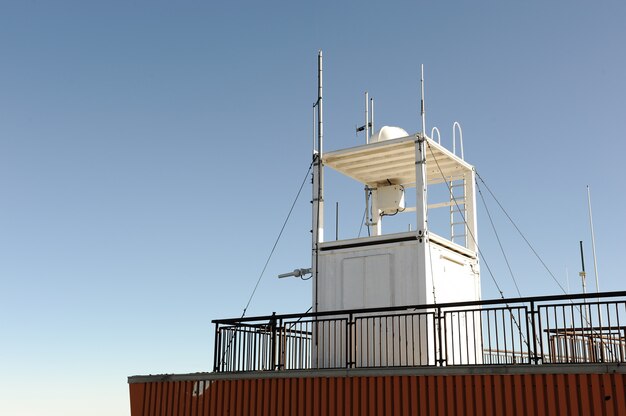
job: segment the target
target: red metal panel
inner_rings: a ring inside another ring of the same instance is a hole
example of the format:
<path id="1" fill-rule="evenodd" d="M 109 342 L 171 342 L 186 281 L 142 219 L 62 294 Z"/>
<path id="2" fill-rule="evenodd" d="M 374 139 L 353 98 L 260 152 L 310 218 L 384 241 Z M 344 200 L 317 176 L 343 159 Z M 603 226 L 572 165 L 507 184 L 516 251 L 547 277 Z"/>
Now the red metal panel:
<path id="1" fill-rule="evenodd" d="M 130 384 L 131 416 L 188 416 L 235 415 L 353 415 L 376 414 L 413 415 L 448 414 L 485 415 L 512 415 L 593 414 L 626 415 L 626 375 L 613 373 L 599 374 L 581 374 L 453 375 L 351 376 L 291 378 L 264 378 L 239 380 L 161 381 Z"/>
<path id="2" fill-rule="evenodd" d="M 613 392 L 615 400 L 615 414 L 618 416 L 620 409 L 626 409 L 626 391 L 624 391 L 624 377 L 613 377 L 613 384 L 614 388 Z"/>
<path id="3" fill-rule="evenodd" d="M 506 377 L 502 378 L 502 406 L 505 410 L 504 414 L 511 415 L 515 415 L 515 408 L 513 407 L 515 403 L 515 399 L 513 397 L 513 381 L 516 376 Z"/>
<path id="4" fill-rule="evenodd" d="M 601 391 L 601 387 L 602 387 L 594 375 L 587 375 L 588 381 L 590 387 L 591 393 L 591 407 L 595 412 L 597 414 L 605 414 L 603 411 L 603 404 L 601 398 L 602 394 Z"/>

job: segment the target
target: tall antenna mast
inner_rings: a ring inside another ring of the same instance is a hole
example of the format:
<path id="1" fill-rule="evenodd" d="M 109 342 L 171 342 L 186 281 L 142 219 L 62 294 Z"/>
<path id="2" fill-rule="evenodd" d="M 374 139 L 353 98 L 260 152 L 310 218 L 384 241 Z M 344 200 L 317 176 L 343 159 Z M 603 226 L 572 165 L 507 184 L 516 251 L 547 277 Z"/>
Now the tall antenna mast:
<path id="1" fill-rule="evenodd" d="M 324 242 L 324 213 L 323 190 L 323 165 L 322 161 L 323 151 L 323 81 L 323 71 L 322 66 L 323 58 L 321 49 L 318 54 L 318 97 L 315 105 L 317 108 L 317 149 L 313 151 L 313 163 L 314 167 L 313 174 L 313 196 L 312 200 L 313 204 L 312 221 L 312 275 L 314 279 L 315 290 L 314 295 L 314 311 L 318 311 L 318 295 L 319 253 L 319 243 Z"/>
<path id="2" fill-rule="evenodd" d="M 425 109 L 425 105 L 424 84 L 424 66 L 425 65 L 421 64 L 421 107 L 422 129 L 422 133 L 425 137 L 426 133 L 426 126 Z"/>
<path id="3" fill-rule="evenodd" d="M 587 184 L 588 209 L 590 226 L 592 243 L 592 247 L 594 266 L 594 271 L 596 283 L 596 290 L 599 294 L 599 280 L 597 266 L 597 262 L 595 244 L 595 236 L 593 223 L 592 216 L 591 199 L 590 194 L 590 188 Z"/>
<path id="4" fill-rule="evenodd" d="M 366 144 L 369 143 L 370 132 L 369 113 L 369 96 L 367 90 L 365 93 L 365 130 Z"/>
<path id="5" fill-rule="evenodd" d="M 374 119 L 374 99 L 372 98 L 370 98 L 371 111 L 370 118 L 371 119 L 370 126 L 372 136 L 375 132 Z"/>
<path id="6" fill-rule="evenodd" d="M 362 126 L 356 128 L 356 133 L 363 131 L 365 131 L 366 144 L 369 144 L 369 139 L 374 133 L 374 102 L 373 98 L 369 98 L 369 94 L 366 90 L 365 95 L 365 124 Z"/>

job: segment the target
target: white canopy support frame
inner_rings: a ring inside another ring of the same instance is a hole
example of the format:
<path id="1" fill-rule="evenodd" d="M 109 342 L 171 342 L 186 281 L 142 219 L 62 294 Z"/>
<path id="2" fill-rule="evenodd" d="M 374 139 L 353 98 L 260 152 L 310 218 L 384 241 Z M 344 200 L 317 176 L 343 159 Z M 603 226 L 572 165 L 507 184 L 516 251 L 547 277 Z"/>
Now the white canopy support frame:
<path id="1" fill-rule="evenodd" d="M 415 185 L 415 147 L 417 143 L 417 135 L 400 138 L 324 153 L 323 164 L 364 184 L 372 186 L 391 183 L 411 187 Z M 427 169 L 427 181 L 429 185 L 451 180 L 462 179 L 471 174 L 473 167 L 427 136 L 426 143 L 428 148 L 426 161 Z"/>
<path id="2" fill-rule="evenodd" d="M 380 185 L 401 185 L 408 189 L 416 186 L 416 148 L 418 144 L 419 133 L 410 136 L 362 145 L 325 153 L 323 157 L 324 166 L 334 169 L 342 174 L 352 178 L 368 187 L 375 188 Z M 468 229 L 468 237 L 465 246 L 471 250 L 476 251 L 476 219 L 475 212 L 474 167 L 452 152 L 445 148 L 435 140 L 425 137 L 426 159 L 426 184 L 430 185 L 463 181 L 467 184 L 465 194 L 464 220 Z M 454 205 L 453 200 L 446 205 Z"/>

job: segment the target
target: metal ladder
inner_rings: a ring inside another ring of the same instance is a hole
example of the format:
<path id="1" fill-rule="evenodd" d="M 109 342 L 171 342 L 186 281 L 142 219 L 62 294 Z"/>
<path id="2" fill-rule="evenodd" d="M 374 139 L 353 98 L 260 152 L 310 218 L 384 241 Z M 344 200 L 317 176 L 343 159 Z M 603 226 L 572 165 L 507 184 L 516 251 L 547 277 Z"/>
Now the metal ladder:
<path id="1" fill-rule="evenodd" d="M 450 200 L 450 240 L 455 243 L 465 247 L 467 246 L 467 227 L 464 219 L 467 217 L 466 200 L 466 183 L 465 179 L 449 180 Z"/>

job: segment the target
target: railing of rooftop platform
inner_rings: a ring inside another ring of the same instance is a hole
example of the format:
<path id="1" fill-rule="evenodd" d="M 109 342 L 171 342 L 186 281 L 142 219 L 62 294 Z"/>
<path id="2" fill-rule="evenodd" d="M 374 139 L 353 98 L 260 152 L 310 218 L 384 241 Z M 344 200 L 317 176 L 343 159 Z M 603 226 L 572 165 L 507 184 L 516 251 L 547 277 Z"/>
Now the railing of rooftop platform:
<path id="1" fill-rule="evenodd" d="M 215 320 L 214 372 L 299 370 L 314 369 L 494 365 L 529 365 L 571 363 L 605 363 L 626 362 L 626 292 L 599 293 L 487 300 L 483 301 L 335 311 Z"/>

